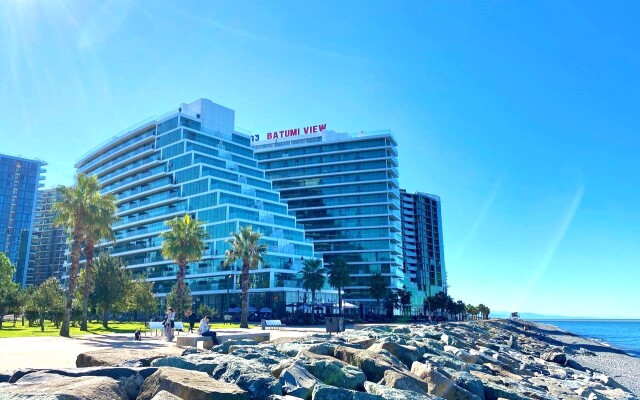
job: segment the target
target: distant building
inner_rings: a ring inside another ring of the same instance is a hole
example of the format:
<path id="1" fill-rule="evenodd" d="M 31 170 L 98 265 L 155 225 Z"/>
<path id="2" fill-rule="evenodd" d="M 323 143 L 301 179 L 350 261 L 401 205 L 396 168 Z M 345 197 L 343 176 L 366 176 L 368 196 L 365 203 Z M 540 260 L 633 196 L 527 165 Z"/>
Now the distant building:
<path id="1" fill-rule="evenodd" d="M 287 202 L 290 212 L 304 228 L 308 238 L 313 240 L 317 257 L 322 257 L 327 265 L 331 265 L 338 256 L 348 262 L 352 284 L 345 288 L 345 300 L 359 305 L 361 312 L 367 312 L 377 304 L 370 294 L 370 279 L 375 273 L 384 276 L 390 289 L 401 289 L 404 283 L 402 248 L 397 142 L 390 131 L 364 132 L 352 134 L 335 132 L 326 130 L 326 125 L 316 125 L 254 136 L 253 147 L 260 164 L 266 171 L 266 177 L 272 181 L 274 189 L 279 190 L 281 198 Z"/>
<path id="2" fill-rule="evenodd" d="M 67 236 L 62 228 L 57 228 L 53 226 L 54 213 L 53 208 L 54 203 L 61 198 L 57 189 L 52 189 L 42 190 L 38 192 L 37 202 L 33 227 L 31 234 L 31 244 L 29 262 L 26 281 L 26 285 L 38 285 L 51 277 L 61 278 L 64 263 L 66 259 L 65 252 L 67 246 L 66 242 Z"/>
<path id="3" fill-rule="evenodd" d="M 401 189 L 403 250 L 404 271 L 406 275 L 407 288 L 412 291 L 413 303 L 421 306 L 425 298 L 446 290 L 446 273 L 443 248 L 441 211 L 440 197 L 434 195 L 422 193 L 411 194 Z"/>
<path id="4" fill-rule="evenodd" d="M 188 214 L 202 221 L 209 236 L 203 260 L 187 265 L 186 282 L 193 294 L 195 306 L 204 303 L 221 311 L 240 305 L 240 266 L 228 267 L 223 265 L 225 251 L 230 249 L 227 239 L 241 227 L 250 226 L 264 234 L 262 242 L 269 247 L 265 262 L 251 271 L 249 305 L 258 310 L 265 307 L 284 313 L 286 305 L 300 301 L 305 292 L 302 288 L 300 271 L 304 260 L 313 257 L 313 244 L 306 240 L 304 231 L 289 211 L 255 159 L 250 136 L 234 129 L 235 112 L 203 98 L 188 104 L 183 104 L 175 111 L 139 124 L 94 149 L 76 164 L 78 172 L 97 176 L 104 192 L 116 196 L 119 221 L 112 225 L 117 242 L 105 242 L 97 246 L 124 260 L 134 275 L 144 274 L 158 297 L 164 298 L 176 281 L 177 265 L 171 260 L 165 260 L 161 254 L 162 239 L 160 233 L 167 230 L 165 221 Z M 321 301 L 335 301 L 336 291 L 326 290 L 317 297 Z"/>
<path id="5" fill-rule="evenodd" d="M 15 281 L 24 287 L 26 283 L 27 269 L 30 250 L 31 233 L 34 217 L 38 189 L 43 186 L 45 168 L 46 162 L 39 160 L 33 160 L 0 154 L 0 251 L 8 255 L 11 262 L 16 266 Z"/>

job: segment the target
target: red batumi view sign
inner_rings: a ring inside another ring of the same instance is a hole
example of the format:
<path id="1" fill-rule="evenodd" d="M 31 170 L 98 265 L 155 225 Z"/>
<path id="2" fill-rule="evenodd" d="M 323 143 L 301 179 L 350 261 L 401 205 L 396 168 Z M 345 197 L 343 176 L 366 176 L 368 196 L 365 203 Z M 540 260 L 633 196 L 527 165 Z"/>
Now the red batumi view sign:
<path id="1" fill-rule="evenodd" d="M 308 127 L 276 131 L 266 133 L 266 139 L 268 140 L 298 136 L 302 134 L 318 133 L 326 130 L 326 124 L 319 124 L 321 125 L 306 126 Z"/>

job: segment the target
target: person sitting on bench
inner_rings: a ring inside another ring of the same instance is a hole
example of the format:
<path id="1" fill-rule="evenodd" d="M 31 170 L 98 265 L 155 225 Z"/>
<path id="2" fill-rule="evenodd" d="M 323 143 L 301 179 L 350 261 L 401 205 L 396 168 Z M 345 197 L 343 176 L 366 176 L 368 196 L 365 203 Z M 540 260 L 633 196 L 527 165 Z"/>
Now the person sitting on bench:
<path id="1" fill-rule="evenodd" d="M 198 334 L 202 336 L 211 337 L 212 337 L 213 341 L 213 343 L 217 345 L 218 343 L 215 332 L 210 330 L 208 323 L 209 323 L 209 316 L 205 316 L 201 319 L 200 324 L 198 330 Z"/>

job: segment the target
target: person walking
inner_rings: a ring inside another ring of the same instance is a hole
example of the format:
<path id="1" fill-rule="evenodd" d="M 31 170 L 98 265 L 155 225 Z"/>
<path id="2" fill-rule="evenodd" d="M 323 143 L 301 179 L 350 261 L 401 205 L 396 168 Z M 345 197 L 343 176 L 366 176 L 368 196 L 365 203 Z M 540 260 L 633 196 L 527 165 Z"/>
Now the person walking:
<path id="1" fill-rule="evenodd" d="M 173 341 L 174 337 L 174 331 L 173 331 L 175 324 L 175 313 L 173 308 L 169 307 L 165 317 L 165 333 L 166 341 L 171 342 Z"/>
<path id="2" fill-rule="evenodd" d="M 202 336 L 208 337 L 212 337 L 213 343 L 215 345 L 219 344 L 217 338 L 216 334 L 215 332 L 210 330 L 209 323 L 209 316 L 205 316 L 201 319 L 200 324 L 198 330 L 198 334 Z"/>
<path id="3" fill-rule="evenodd" d="M 197 318 L 196 314 L 190 309 L 189 309 L 185 311 L 185 315 L 189 324 L 188 334 L 189 333 L 193 333 L 194 329 L 195 321 L 196 323 Z"/>

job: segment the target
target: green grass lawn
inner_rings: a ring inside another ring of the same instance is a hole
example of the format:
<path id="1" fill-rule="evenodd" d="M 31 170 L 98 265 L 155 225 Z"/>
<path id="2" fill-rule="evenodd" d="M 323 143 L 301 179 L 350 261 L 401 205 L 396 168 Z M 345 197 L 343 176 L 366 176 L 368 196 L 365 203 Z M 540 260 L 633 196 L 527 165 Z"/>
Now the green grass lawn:
<path id="1" fill-rule="evenodd" d="M 0 331 L 0 338 L 19 337 L 34 337 L 59 336 L 59 328 L 56 328 L 54 324 L 49 321 L 45 321 L 45 330 L 41 333 L 40 326 L 35 326 L 29 327 L 26 321 L 23 327 L 19 319 L 15 327 L 12 321 L 4 321 L 3 327 Z M 109 329 L 103 328 L 101 323 L 90 322 L 88 325 L 88 332 L 80 331 L 79 326 L 71 327 L 71 335 L 74 336 L 92 334 L 119 333 L 132 333 L 139 329 L 144 329 L 144 323 L 140 322 L 109 322 Z M 226 324 L 222 323 L 210 323 L 210 329 L 228 329 L 239 328 L 239 323 Z M 250 328 L 260 327 L 256 324 L 249 324 Z M 195 329 L 197 330 L 199 324 L 196 322 Z M 188 327 L 187 323 L 184 327 Z"/>

